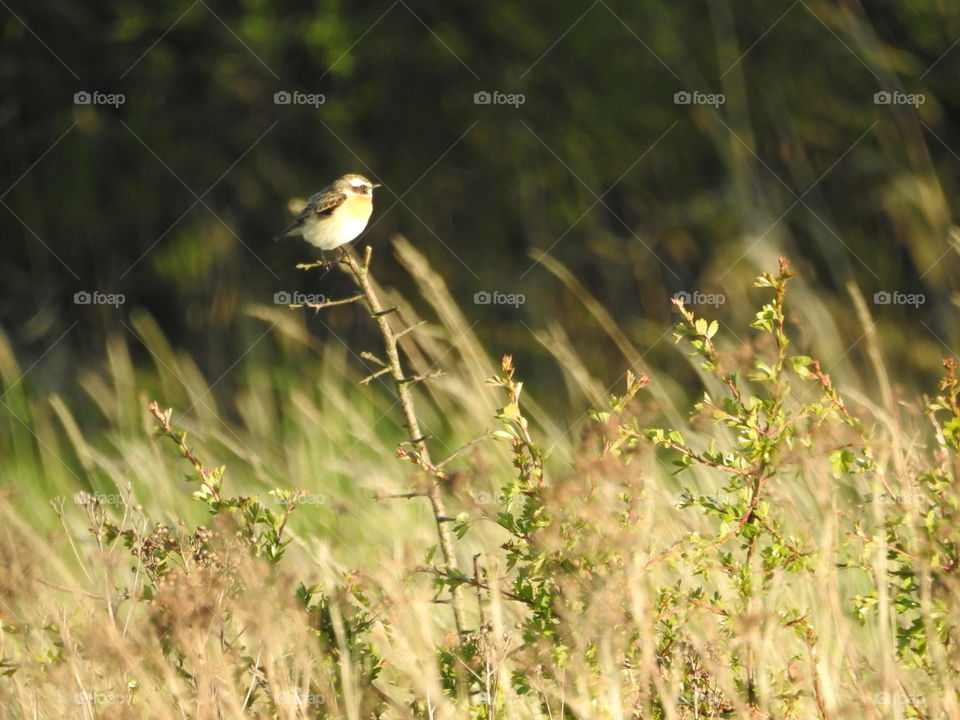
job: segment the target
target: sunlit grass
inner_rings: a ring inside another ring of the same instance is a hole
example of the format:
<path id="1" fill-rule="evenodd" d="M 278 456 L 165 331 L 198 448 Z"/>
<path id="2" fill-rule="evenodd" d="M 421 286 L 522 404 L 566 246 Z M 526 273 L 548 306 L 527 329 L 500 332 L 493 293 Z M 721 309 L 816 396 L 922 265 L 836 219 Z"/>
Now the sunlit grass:
<path id="1" fill-rule="evenodd" d="M 492 359 L 442 282 L 411 245 L 399 242 L 398 257 L 420 283 L 422 318 L 407 299 L 385 290 L 402 323 L 428 322 L 401 342 L 415 373 L 445 372 L 414 391 L 418 415 L 437 459 L 494 429 L 502 436 L 473 445 L 442 474 L 463 576 L 437 576 L 434 521 L 423 497 L 387 498 L 423 490 L 424 474 L 395 456 L 406 435 L 390 381 L 366 383 L 358 350 L 315 341 L 296 312 L 270 305 L 247 308 L 269 341 L 299 361 L 296 370 L 251 359 L 238 369 L 227 406 L 191 358 L 172 349 L 148 315 L 135 316 L 130 335 L 109 340 L 105 368 L 77 372 L 83 402 L 33 389 L 5 343 L 0 344 L 5 410 L 0 426 L 5 484 L 0 551 L 4 711 L 8 717 L 471 717 L 486 718 L 903 717 L 958 718 L 955 597 L 956 425 L 932 422 L 922 400 L 895 401 L 876 332 L 864 332 L 869 364 L 850 395 L 798 357 L 808 349 L 785 340 L 818 310 L 802 307 L 803 289 L 767 327 L 725 329 L 682 316 L 679 333 L 700 350 L 675 371 L 651 369 L 631 340 L 561 266 L 550 269 L 575 292 L 624 356 L 623 367 L 649 373 L 649 386 L 615 384 L 613 406 L 590 418 L 585 409 L 608 406 L 610 392 L 579 361 L 580 352 L 560 326 L 546 329 L 541 340 L 564 368 L 576 422 L 559 421 L 535 400 L 555 391 Z M 281 517 L 285 489 L 306 492 L 274 541 L 260 527 L 201 498 L 196 474 L 169 439 L 156 436 L 150 400 L 172 410 L 170 422 L 205 471 L 224 466 L 222 497 L 253 497 Z M 457 639 L 445 591 L 454 582 L 466 591 L 469 634 Z M 758 491 L 730 484 L 741 462 L 769 473 Z M 743 397 L 724 410 L 691 412 L 686 397 Z M 763 456 L 762 443 L 795 423 L 794 436 Z M 263 546 L 286 554 L 267 566 Z M 916 618 L 921 632 L 906 637 L 902 628 Z M 855 311 L 869 328 L 866 305 L 854 300 Z M 677 385 L 680 376 L 695 379 L 696 389 Z M 767 428 L 745 441 L 744 427 Z"/>

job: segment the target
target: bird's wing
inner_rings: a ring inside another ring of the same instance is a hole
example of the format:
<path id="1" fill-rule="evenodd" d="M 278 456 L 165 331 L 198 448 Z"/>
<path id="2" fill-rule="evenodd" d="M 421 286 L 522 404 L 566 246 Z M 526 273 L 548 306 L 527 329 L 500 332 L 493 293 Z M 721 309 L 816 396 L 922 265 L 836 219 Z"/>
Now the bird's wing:
<path id="1" fill-rule="evenodd" d="M 315 196 L 301 214 L 304 219 L 312 214 L 320 215 L 325 214 L 329 214 L 346 201 L 347 195 L 341 192 L 335 191 L 328 191 Z"/>
<path id="2" fill-rule="evenodd" d="M 328 215 L 347 200 L 347 195 L 339 191 L 325 190 L 311 196 L 306 206 L 286 229 L 274 238 L 275 240 L 290 234 L 299 228 L 313 215 Z"/>

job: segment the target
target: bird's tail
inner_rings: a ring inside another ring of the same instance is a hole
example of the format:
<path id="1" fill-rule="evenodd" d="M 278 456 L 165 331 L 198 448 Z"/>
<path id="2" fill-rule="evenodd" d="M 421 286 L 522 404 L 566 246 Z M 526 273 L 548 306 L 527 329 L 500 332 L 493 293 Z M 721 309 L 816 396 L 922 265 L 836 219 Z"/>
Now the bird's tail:
<path id="1" fill-rule="evenodd" d="M 299 225 L 299 223 L 295 221 L 284 230 L 272 238 L 274 242 L 278 241 L 283 238 L 287 237 L 295 233 Z"/>

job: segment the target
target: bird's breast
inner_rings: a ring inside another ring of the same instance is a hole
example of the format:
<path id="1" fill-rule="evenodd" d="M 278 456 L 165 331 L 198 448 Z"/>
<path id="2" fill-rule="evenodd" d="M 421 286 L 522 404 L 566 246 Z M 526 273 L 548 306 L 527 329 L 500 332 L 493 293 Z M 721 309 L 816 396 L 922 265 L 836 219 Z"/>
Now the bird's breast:
<path id="1" fill-rule="evenodd" d="M 326 250 L 332 249 L 355 239 L 365 228 L 372 212 L 372 203 L 369 199 L 359 198 L 350 198 L 328 216 L 321 218 L 310 224 L 303 234 L 304 238 L 312 244 Z"/>
<path id="2" fill-rule="evenodd" d="M 372 202 L 370 198 L 352 197 L 347 199 L 336 214 L 342 214 L 345 220 L 360 221 L 365 224 L 369 219 L 372 213 Z"/>

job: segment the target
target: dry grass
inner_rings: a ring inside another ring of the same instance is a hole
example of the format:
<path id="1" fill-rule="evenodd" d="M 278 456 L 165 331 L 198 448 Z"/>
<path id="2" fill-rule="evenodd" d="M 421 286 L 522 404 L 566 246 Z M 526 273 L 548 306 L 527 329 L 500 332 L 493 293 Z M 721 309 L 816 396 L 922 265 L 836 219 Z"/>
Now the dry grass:
<path id="1" fill-rule="evenodd" d="M 28 391 L 8 347 L 0 343 L 0 366 L 9 410 L 22 420 L 4 426 L 4 471 L 21 482 L 2 497 L 0 543 L 2 714 L 11 718 L 709 718 L 958 718 L 957 455 L 950 386 L 942 390 L 945 406 L 935 417 L 922 402 L 894 402 L 889 380 L 863 377 L 864 387 L 881 386 L 880 397 L 832 395 L 830 381 L 785 370 L 771 383 L 745 379 L 756 359 L 778 357 L 778 329 L 756 333 L 748 346 L 723 345 L 717 370 L 695 368 L 711 397 L 733 397 L 724 378 L 736 372 L 742 423 L 715 422 L 709 408 L 692 413 L 668 382 L 634 387 L 612 407 L 568 432 L 515 386 L 524 373 L 494 366 L 447 289 L 412 246 L 398 242 L 399 259 L 417 279 L 432 320 L 401 339 L 401 350 L 419 375 L 443 368 L 445 375 L 413 392 L 418 415 L 437 458 L 492 429 L 503 437 L 476 443 L 432 478 L 443 488 L 462 576 L 433 559 L 434 520 L 422 498 L 376 499 L 426 489 L 423 471 L 394 457 L 404 435 L 389 384 L 357 387 L 363 373 L 343 349 L 318 346 L 293 312 L 264 307 L 250 309 L 292 353 L 310 347 L 323 354 L 314 383 L 286 382 L 281 371 L 255 366 L 245 376 L 227 422 L 193 363 L 169 348 L 150 318 L 140 318 L 135 329 L 155 360 L 155 374 L 137 372 L 124 341 L 109 344 L 109 369 L 81 376 L 91 404 L 82 408 Z M 196 478 L 225 464 L 222 499 L 259 495 L 263 508 L 283 517 L 286 505 L 268 490 L 302 488 L 306 493 L 279 532 L 242 504 L 222 507 L 181 478 L 190 470 L 175 445 L 155 439 L 146 400 L 158 397 L 200 463 Z M 606 394 L 561 328 L 553 327 L 541 337 L 567 367 L 570 387 L 592 400 Z M 466 632 L 458 638 L 446 596 L 456 584 L 466 601 Z M 879 340 L 870 336 L 871 373 L 885 374 Z M 380 288 L 410 324 L 419 321 L 403 298 Z M 683 432 L 651 441 L 645 429 L 660 423 Z M 622 334 L 614 339 L 638 363 L 641 357 Z M 694 459 L 680 476 L 671 463 L 686 454 Z M 501 378 L 496 389 L 481 385 L 492 374 Z M 765 431 L 747 438 L 749 420 Z M 751 397 L 767 403 L 749 415 Z M 533 394 L 552 392 L 527 379 Z"/>

